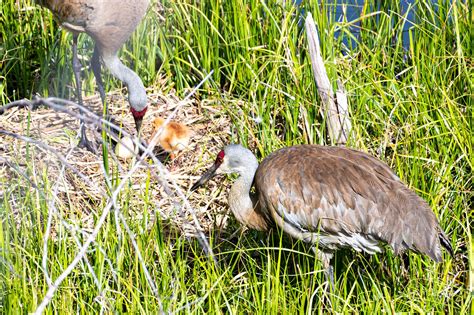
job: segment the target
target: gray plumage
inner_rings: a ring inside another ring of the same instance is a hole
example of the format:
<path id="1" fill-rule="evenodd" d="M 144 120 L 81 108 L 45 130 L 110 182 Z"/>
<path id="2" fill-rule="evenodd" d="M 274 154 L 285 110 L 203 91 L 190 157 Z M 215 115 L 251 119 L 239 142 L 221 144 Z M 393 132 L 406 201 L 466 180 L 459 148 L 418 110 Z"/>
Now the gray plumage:
<path id="1" fill-rule="evenodd" d="M 83 106 L 80 78 L 81 65 L 77 55 L 77 38 L 79 33 L 86 33 L 94 40 L 95 44 L 94 52 L 91 61 L 91 65 L 98 87 L 102 101 L 105 105 L 105 93 L 101 76 L 101 60 L 113 76 L 125 83 L 128 89 L 131 111 L 135 121 L 137 132 L 140 130 L 143 118 L 147 109 L 147 101 L 146 92 L 140 77 L 133 71 L 124 65 L 117 56 L 117 52 L 129 38 L 143 17 L 149 4 L 148 0 L 125 1 L 113 0 L 37 0 L 37 3 L 51 10 L 61 26 L 73 33 L 73 68 L 77 85 L 77 95 L 79 104 Z M 81 120 L 81 144 L 88 148 L 93 150 L 88 141 Z"/>
<path id="2" fill-rule="evenodd" d="M 404 185 L 385 163 L 363 152 L 341 147 L 330 147 L 314 145 L 302 145 L 284 148 L 269 155 L 259 165 L 253 153 L 239 145 L 228 145 L 219 154 L 214 165 L 191 189 L 196 189 L 215 174 L 224 173 L 239 173 L 239 177 L 232 186 L 229 196 L 230 208 L 240 222 L 254 229 L 265 230 L 274 224 L 293 237 L 316 245 L 318 256 L 328 269 L 334 251 L 342 247 L 349 247 L 372 254 L 381 251 L 383 242 L 391 246 L 396 254 L 409 250 L 427 255 L 437 262 L 442 261 L 441 246 L 444 246 L 452 255 L 452 249 L 433 212 L 425 201 Z M 255 197 L 249 194 L 253 182 L 256 190 Z"/>

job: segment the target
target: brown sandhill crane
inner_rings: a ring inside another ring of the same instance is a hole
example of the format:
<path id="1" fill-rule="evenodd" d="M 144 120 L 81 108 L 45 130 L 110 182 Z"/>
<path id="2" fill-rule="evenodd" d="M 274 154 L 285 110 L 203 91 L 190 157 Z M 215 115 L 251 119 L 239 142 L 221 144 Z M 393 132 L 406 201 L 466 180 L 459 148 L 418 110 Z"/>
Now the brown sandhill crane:
<path id="1" fill-rule="evenodd" d="M 330 147 L 314 145 L 303 145 L 288 147 L 276 151 L 264 159 L 260 165 L 252 152 L 240 145 L 228 145 L 218 154 L 214 164 L 192 187 L 192 192 L 217 174 L 228 173 L 238 173 L 239 177 L 231 187 L 228 199 L 230 208 L 238 221 L 251 228 L 259 230 L 266 230 L 274 224 L 293 237 L 312 244 L 318 258 L 322 260 L 328 278 L 333 285 L 333 271 L 330 262 L 334 252 L 340 247 L 351 247 L 357 251 L 363 251 L 371 254 L 382 251 L 382 242 L 390 245 L 396 254 L 409 250 L 427 255 L 437 262 L 442 261 L 441 246 L 446 248 L 453 256 L 453 250 L 435 215 L 426 202 L 403 184 L 387 165 L 375 158 L 362 152 L 342 147 Z M 255 187 L 255 196 L 249 192 L 253 183 Z"/>
<path id="2" fill-rule="evenodd" d="M 75 76 L 78 101 L 79 105 L 83 106 L 80 75 L 81 65 L 77 53 L 77 40 L 79 33 L 87 33 L 95 42 L 94 52 L 91 60 L 91 64 L 103 105 L 107 106 L 105 100 L 105 93 L 101 76 L 101 60 L 113 76 L 125 83 L 128 89 L 130 108 L 135 121 L 137 132 L 140 131 L 142 121 L 147 109 L 147 100 L 145 88 L 139 76 L 121 62 L 117 55 L 118 51 L 128 39 L 143 17 L 148 6 L 149 0 L 37 0 L 38 4 L 51 10 L 61 26 L 73 33 L 73 56 L 72 63 Z M 79 145 L 87 148 L 91 151 L 95 151 L 86 136 L 84 124 L 81 119 L 81 140 Z"/>

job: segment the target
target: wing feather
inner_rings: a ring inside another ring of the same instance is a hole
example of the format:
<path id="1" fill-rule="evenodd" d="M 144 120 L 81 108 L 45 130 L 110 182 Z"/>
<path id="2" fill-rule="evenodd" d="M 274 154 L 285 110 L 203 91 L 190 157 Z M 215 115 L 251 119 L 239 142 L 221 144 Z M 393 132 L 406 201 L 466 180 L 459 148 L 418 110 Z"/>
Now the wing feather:
<path id="1" fill-rule="evenodd" d="M 259 191 L 259 202 L 279 226 L 295 237 L 295 229 L 302 234 L 311 233 L 351 236 L 360 239 L 361 235 L 370 241 L 382 241 L 390 244 L 396 253 L 409 249 L 427 254 L 437 261 L 440 256 L 439 235 L 440 227 L 434 214 L 425 201 L 405 186 L 386 164 L 362 152 L 346 148 L 309 145 L 302 145 L 282 149 L 273 153 L 263 160 L 257 171 L 255 183 Z"/>

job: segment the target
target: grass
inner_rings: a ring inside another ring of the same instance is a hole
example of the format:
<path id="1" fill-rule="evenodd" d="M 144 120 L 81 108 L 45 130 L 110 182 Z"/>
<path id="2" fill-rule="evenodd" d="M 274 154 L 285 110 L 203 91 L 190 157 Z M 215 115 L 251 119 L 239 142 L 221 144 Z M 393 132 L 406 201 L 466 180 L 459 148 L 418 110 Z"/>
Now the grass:
<path id="1" fill-rule="evenodd" d="M 457 255 L 437 265 L 426 257 L 409 254 L 409 267 L 404 270 L 402 259 L 389 252 L 374 256 L 364 256 L 347 251 L 336 254 L 336 291 L 332 294 L 324 293 L 321 267 L 305 244 L 294 242 L 276 232 L 268 236 L 252 231 L 229 237 L 238 225 L 233 223 L 227 232 L 209 231 L 209 237 L 219 265 L 213 265 L 194 238 L 188 238 L 159 219 L 145 234 L 146 219 L 156 206 L 145 189 L 136 191 L 128 185 L 121 194 L 122 211 L 135 234 L 144 261 L 157 285 L 164 309 L 184 313 L 278 313 L 303 314 L 312 309 L 316 311 L 379 313 L 417 312 L 465 314 L 474 311 L 472 304 L 474 271 L 472 230 L 473 214 L 474 67 L 472 39 L 473 19 L 469 1 L 440 1 L 439 5 L 417 0 L 412 8 L 416 22 L 409 28 L 410 48 L 405 51 L 401 39 L 406 14 L 398 6 L 370 1 L 363 7 L 359 25 L 346 21 L 334 21 L 332 1 L 305 1 L 300 8 L 287 2 L 247 0 L 197 2 L 180 0 L 152 4 L 145 20 L 121 52 L 122 59 L 140 74 L 146 85 L 165 91 L 176 90 L 181 96 L 211 71 L 216 71 L 197 96 L 221 104 L 233 121 L 232 139 L 254 148 L 260 158 L 280 147 L 302 143 L 327 144 L 325 122 L 321 119 L 319 101 L 312 75 L 305 37 L 299 18 L 306 11 L 311 11 L 319 29 L 323 54 L 330 79 L 340 78 L 347 90 L 353 128 L 349 145 L 370 153 L 385 161 L 404 181 L 430 204 L 450 238 Z M 35 190 L 30 182 L 13 170 L 0 178 L 2 189 L 0 205 L 0 310 L 5 313 L 31 312 L 39 305 L 48 287 L 41 265 L 43 239 L 54 179 L 32 161 L 25 166 L 25 172 L 41 190 Z M 35 94 L 74 97 L 69 34 L 59 31 L 49 12 L 24 1 L 2 1 L 0 95 L 4 103 Z M 109 218 L 87 256 L 98 278 L 98 286 L 85 264 L 80 264 L 61 285 L 48 309 L 48 313 L 87 313 L 94 311 L 156 313 L 160 306 L 146 281 L 142 267 L 126 235 L 118 233 L 114 219 Z M 78 249 L 72 233 L 60 228 L 54 241 L 50 240 L 48 255 L 51 277 L 55 279 L 71 261 Z M 88 206 L 63 204 L 63 211 L 91 211 L 98 219 L 104 202 Z M 92 52 L 92 42 L 83 35 L 78 45 L 85 65 Z M 92 75 L 84 70 L 83 87 L 87 94 L 95 93 Z M 116 79 L 105 77 L 107 91 L 120 87 Z M 344 47 L 343 37 L 357 42 Z M 141 213 L 143 220 L 134 219 L 133 213 Z M 76 232 L 77 239 L 83 243 L 85 236 Z M 145 186 L 155 185 L 149 177 Z M 208 160 L 194 170 L 198 173 Z M 358 37 L 350 30 L 357 26 Z"/>

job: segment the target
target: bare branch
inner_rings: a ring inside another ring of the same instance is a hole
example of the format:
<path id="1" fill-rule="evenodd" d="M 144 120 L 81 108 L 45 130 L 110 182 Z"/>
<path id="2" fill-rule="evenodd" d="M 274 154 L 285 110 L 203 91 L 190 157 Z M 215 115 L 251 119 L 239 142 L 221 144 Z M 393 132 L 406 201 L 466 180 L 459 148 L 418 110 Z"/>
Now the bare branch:
<path id="1" fill-rule="evenodd" d="M 58 287 L 61 283 L 75 267 L 85 254 L 89 245 L 93 242 L 105 221 L 112 207 L 117 208 L 116 200 L 120 191 L 131 176 L 143 162 L 146 156 L 150 156 L 158 166 L 161 173 L 167 173 L 167 171 L 159 161 L 151 154 L 154 146 L 154 138 L 148 147 L 145 148 L 144 152 L 115 189 L 111 195 L 107 204 L 94 229 L 76 255 L 74 259 L 64 271 L 63 271 L 49 288 L 41 303 L 36 310 L 34 314 L 41 314 L 52 299 Z M 209 255 L 214 258 L 212 251 L 207 241 L 200 228 L 201 227 L 196 228 L 201 244 Z M 192 208 L 184 195 L 174 181 L 172 181 L 174 187 L 185 204 L 196 219 L 194 220 L 198 227 L 199 223 Z M 158 302 L 161 314 L 163 311 L 163 306 L 159 295 L 157 289 L 148 273 L 148 282 Z M 168 118 L 166 122 L 167 124 L 182 105 L 178 105 L 174 112 Z M 202 81 L 185 99 L 189 98 L 203 83 Z M 146 268 L 137 247 L 136 246 L 137 254 L 139 256 L 143 266 Z M 206 80 L 212 75 L 212 71 L 205 79 Z M 141 146 L 141 144 L 136 140 L 136 145 Z M 128 225 L 124 225 L 128 231 L 129 233 Z M 158 132 L 155 137 L 159 136 Z M 123 219 L 122 224 L 125 222 Z M 132 235 L 130 231 L 129 235 Z M 98 120 L 103 120 L 99 118 Z"/>
<path id="2" fill-rule="evenodd" d="M 21 176 L 28 181 L 31 186 L 47 201 L 49 206 L 53 210 L 48 212 L 48 222 L 47 227 L 44 238 L 45 242 L 43 249 L 43 254 L 42 267 L 49 285 L 51 285 L 51 279 L 47 271 L 47 241 L 49 234 L 50 224 L 50 218 L 54 212 L 59 216 L 61 220 L 68 230 L 73 231 L 74 229 L 72 226 L 65 222 L 61 215 L 60 211 L 56 208 L 55 203 L 53 199 L 49 199 L 41 189 L 20 169 L 18 167 L 7 160 L 4 160 L 4 163 L 8 166 L 13 169 Z M 96 275 L 91 265 L 86 256 L 84 256 L 84 260 L 93 278 L 94 282 L 98 288 L 101 295 L 103 294 L 103 292 Z M 109 263 L 112 268 L 110 261 L 104 251 L 98 246 L 99 250 L 101 250 L 105 258 Z M 79 239 L 73 233 L 73 237 L 76 243 L 80 247 L 81 245 Z M 64 163 L 61 172 L 64 172 L 65 165 Z M 116 281 L 118 280 L 114 272 L 113 275 Z M 57 191 L 57 184 L 55 187 L 55 192 Z M 56 197 L 56 192 L 52 195 Z M 109 307 L 113 306 L 109 303 Z"/>
<path id="3" fill-rule="evenodd" d="M 52 193 L 53 198 L 50 199 L 48 203 L 50 209 L 48 212 L 48 217 L 46 227 L 44 234 L 43 244 L 43 248 L 42 267 L 49 287 L 52 283 L 48 273 L 47 263 L 48 249 L 48 241 L 52 222 L 53 214 L 58 211 L 55 206 L 54 198 L 57 194 L 59 185 L 59 181 L 57 181 L 53 187 L 53 195 Z M 63 175 L 66 168 L 65 164 L 62 164 L 61 170 L 58 178 L 62 178 Z M 66 160 L 72 152 L 75 148 L 71 148 L 66 156 Z M 96 278 L 94 273 L 95 280 Z"/>
<path id="4" fill-rule="evenodd" d="M 336 99 L 328 76 L 324 64 L 321 53 L 318 34 L 314 21 L 310 12 L 308 12 L 305 23 L 308 40 L 309 49 L 312 65 L 313 73 L 320 96 L 323 104 L 322 109 L 322 113 L 324 116 L 327 124 L 329 137 L 332 143 L 337 144 L 346 144 L 351 125 L 347 113 L 347 99 L 343 93 L 344 92 L 339 92 L 337 100 Z"/>

